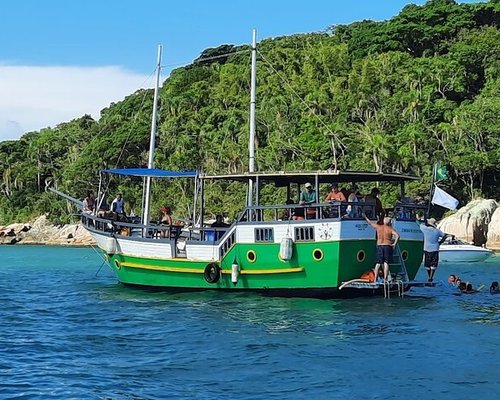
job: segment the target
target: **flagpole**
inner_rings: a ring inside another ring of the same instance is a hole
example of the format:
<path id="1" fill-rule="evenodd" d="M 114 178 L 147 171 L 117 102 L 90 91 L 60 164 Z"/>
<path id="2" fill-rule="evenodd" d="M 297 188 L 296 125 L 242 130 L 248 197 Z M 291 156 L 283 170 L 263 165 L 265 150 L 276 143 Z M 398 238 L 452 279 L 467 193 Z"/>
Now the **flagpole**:
<path id="1" fill-rule="evenodd" d="M 434 186 L 435 182 L 436 171 L 437 167 L 437 163 L 434 163 L 432 175 L 431 180 L 430 191 L 429 196 L 429 200 L 426 218 L 428 218 L 430 213 L 431 204 L 433 193 Z"/>

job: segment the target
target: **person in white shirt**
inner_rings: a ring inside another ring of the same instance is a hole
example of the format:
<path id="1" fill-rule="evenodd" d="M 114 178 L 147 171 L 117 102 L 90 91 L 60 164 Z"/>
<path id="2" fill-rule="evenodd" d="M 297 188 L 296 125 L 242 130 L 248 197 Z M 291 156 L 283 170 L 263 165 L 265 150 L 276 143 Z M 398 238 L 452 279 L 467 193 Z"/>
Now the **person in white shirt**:
<path id="1" fill-rule="evenodd" d="M 121 193 L 119 193 L 115 199 L 113 201 L 111 205 L 111 210 L 117 218 L 125 217 L 126 215 L 125 216 L 124 200 Z"/>
<path id="2" fill-rule="evenodd" d="M 420 225 L 420 228 L 424 235 L 424 267 L 426 268 L 428 276 L 428 282 L 433 282 L 433 278 L 439 262 L 439 247 L 440 245 L 448 235 L 437 228 L 435 219 L 430 217 L 425 223 Z"/>

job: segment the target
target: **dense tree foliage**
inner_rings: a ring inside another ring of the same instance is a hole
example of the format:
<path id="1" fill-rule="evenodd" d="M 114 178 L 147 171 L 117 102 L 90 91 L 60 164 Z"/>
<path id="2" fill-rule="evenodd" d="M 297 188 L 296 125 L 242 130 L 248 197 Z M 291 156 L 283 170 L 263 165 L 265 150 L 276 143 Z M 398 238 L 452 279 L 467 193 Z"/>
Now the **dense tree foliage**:
<path id="1" fill-rule="evenodd" d="M 428 189 L 433 163 L 438 160 L 447 166 L 450 173 L 447 188 L 464 202 L 477 195 L 497 197 L 500 157 L 500 4 L 498 0 L 485 3 L 459 4 L 452 0 L 432 0 L 422 6 L 407 5 L 396 18 L 383 22 L 366 21 L 332 27 L 325 33 L 296 35 L 264 40 L 259 45 L 257 99 L 257 162 L 259 170 L 314 170 L 331 168 L 413 173 L 424 178 L 409 188 L 412 195 L 423 197 Z M 0 171 L 2 175 L 0 198 L 0 223 L 24 219 L 46 212 L 64 219 L 72 213 L 65 202 L 45 191 L 48 184 L 81 198 L 87 189 L 97 190 L 99 170 L 112 167 L 146 166 L 152 103 L 152 90 L 141 90 L 103 110 L 98 122 L 87 116 L 36 132 L 27 133 L 19 141 L 0 142 Z M 191 65 L 174 70 L 164 83 L 160 93 L 156 166 L 176 170 L 200 170 L 211 173 L 241 173 L 248 169 L 250 58 L 249 46 L 224 45 L 204 52 Z M 154 207 L 164 204 L 172 205 L 178 215 L 189 213 L 192 207 L 193 182 L 154 181 Z M 233 182 L 206 187 L 208 212 L 236 213 L 244 201 L 244 187 Z M 130 210 L 140 211 L 142 192 L 138 178 L 111 178 L 103 183 L 110 193 L 123 192 Z M 284 193 L 268 189 L 263 192 L 264 199 L 283 201 Z"/>

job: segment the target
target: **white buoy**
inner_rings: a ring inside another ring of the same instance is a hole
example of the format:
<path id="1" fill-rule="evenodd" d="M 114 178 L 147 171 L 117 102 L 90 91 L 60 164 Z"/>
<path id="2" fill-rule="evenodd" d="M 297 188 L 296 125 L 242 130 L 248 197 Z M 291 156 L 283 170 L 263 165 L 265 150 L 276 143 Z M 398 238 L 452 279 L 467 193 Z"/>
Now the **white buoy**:
<path id="1" fill-rule="evenodd" d="M 292 258 L 293 252 L 293 239 L 289 236 L 287 235 L 281 240 L 279 256 L 281 260 L 286 261 L 290 260 Z"/>
<path id="2" fill-rule="evenodd" d="M 231 276 L 231 280 L 234 285 L 236 285 L 238 281 L 239 276 L 240 268 L 238 264 L 235 259 L 232 265 Z"/>
<path id="3" fill-rule="evenodd" d="M 112 237 L 108 237 L 106 238 L 105 238 L 102 244 L 102 247 L 104 251 L 108 254 L 113 254 L 117 253 L 117 242 L 116 238 Z"/>

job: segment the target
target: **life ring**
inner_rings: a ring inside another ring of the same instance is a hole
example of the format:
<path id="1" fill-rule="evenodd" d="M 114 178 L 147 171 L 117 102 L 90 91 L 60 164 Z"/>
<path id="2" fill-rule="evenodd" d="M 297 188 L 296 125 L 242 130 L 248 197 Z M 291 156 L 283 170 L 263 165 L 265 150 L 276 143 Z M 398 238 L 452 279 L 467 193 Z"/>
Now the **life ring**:
<path id="1" fill-rule="evenodd" d="M 216 263 L 208 263 L 204 270 L 204 278 L 207 282 L 212 284 L 218 282 L 220 278 L 221 274 L 221 270 L 220 266 Z"/>

